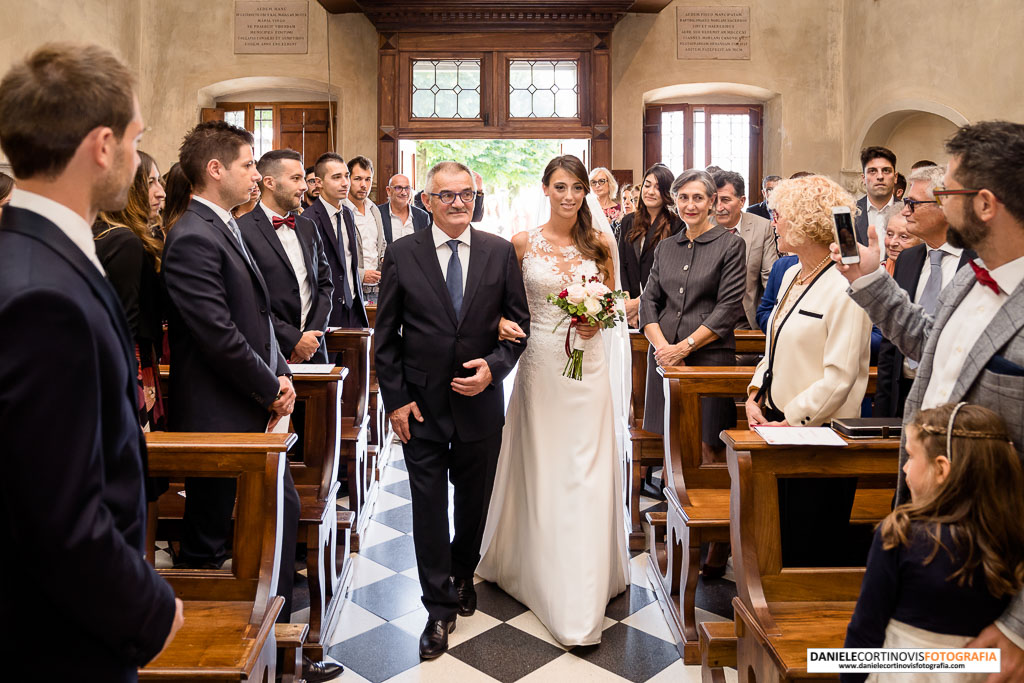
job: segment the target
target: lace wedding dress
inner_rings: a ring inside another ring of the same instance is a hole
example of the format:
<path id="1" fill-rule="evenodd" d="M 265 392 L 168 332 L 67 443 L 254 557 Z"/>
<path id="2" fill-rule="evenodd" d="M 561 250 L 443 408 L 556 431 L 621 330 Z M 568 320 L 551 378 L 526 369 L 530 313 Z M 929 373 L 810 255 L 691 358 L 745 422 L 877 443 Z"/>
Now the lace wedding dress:
<path id="1" fill-rule="evenodd" d="M 567 285 L 599 274 L 595 261 L 583 259 L 574 247 L 558 248 L 549 243 L 538 228 L 529 232 L 529 246 L 522 265 L 531 318 L 529 341 L 520 361 L 507 413 L 496 479 L 485 528 L 479 576 L 494 582 L 532 610 L 552 635 L 565 646 L 597 644 L 600 640 L 607 601 L 627 588 L 629 560 L 624 531 L 622 474 L 608 366 L 601 332 L 589 341 L 575 340 L 575 347 L 584 349 L 582 381 L 564 377 L 566 325 L 552 331 L 564 313 L 546 300 L 548 294 L 560 292 Z"/>

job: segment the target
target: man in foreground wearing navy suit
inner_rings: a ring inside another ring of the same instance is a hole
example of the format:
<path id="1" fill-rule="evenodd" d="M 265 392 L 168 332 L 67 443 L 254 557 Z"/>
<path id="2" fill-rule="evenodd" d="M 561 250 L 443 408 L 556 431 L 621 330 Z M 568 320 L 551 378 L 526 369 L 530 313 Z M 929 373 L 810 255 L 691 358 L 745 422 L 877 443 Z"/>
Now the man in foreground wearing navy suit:
<path id="1" fill-rule="evenodd" d="M 180 163 L 194 190 L 188 210 L 175 224 L 165 244 L 163 270 L 168 293 L 173 305 L 169 325 L 171 352 L 169 426 L 172 431 L 227 432 L 263 432 L 274 427 L 279 420 L 292 413 L 296 397 L 286 359 L 282 356 L 271 321 L 268 287 L 245 244 L 231 209 L 247 201 L 260 176 L 254 160 L 251 133 L 220 120 L 198 124 L 186 137 L 180 149 Z M 186 496 L 179 564 L 186 567 L 219 568 L 228 556 L 227 540 L 231 530 L 237 479 L 228 477 L 221 479 L 186 479 Z M 297 530 L 300 505 L 290 469 L 285 467 L 281 556 L 277 593 L 286 600 L 278 621 L 290 622 Z M 341 674 L 340 665 L 306 661 L 303 673 L 307 681 L 326 681 Z"/>
<path id="2" fill-rule="evenodd" d="M 328 362 L 323 336 L 332 306 L 333 284 L 322 241 L 313 221 L 295 214 L 306 188 L 300 154 L 293 149 L 267 151 L 259 160 L 257 169 L 261 175 L 261 201 L 253 211 L 237 220 L 246 244 L 268 287 L 271 304 L 271 317 L 277 339 L 283 353 L 290 363 Z"/>
<path id="3" fill-rule="evenodd" d="M 11 163 L 19 186 L 0 220 L 0 429 L 4 439 L 0 485 L 0 545 L 9 555 L 0 565 L 0 640 L 6 653 L 2 672 L 8 680 L 43 680 L 64 676 L 69 668 L 84 680 L 128 682 L 171 641 L 183 622 L 183 607 L 170 586 L 144 561 L 146 448 L 138 417 L 135 349 L 120 302 L 97 257 L 90 228 L 98 212 L 123 209 L 139 161 L 136 146 L 144 128 L 130 73 L 112 54 L 96 46 L 46 45 L 10 70 L 0 83 L 0 145 Z M 55 662 L 52 635 L 56 625 L 65 633 Z"/>
<path id="4" fill-rule="evenodd" d="M 504 409 L 502 382 L 523 352 L 526 342 L 498 341 L 498 323 L 502 317 L 516 322 L 529 334 L 529 311 L 520 267 L 511 242 L 470 227 L 476 193 L 470 170 L 462 164 L 441 161 L 427 173 L 427 194 L 435 222 L 432 228 L 395 241 L 385 253 L 375 334 L 377 376 L 389 419 L 403 444 L 412 497 L 414 546 L 428 620 L 418 646 L 422 659 L 438 658 L 447 649 L 448 633 L 454 630 L 456 615 L 469 616 L 475 612 L 476 598 L 473 581 L 501 443 Z M 454 539 L 449 541 L 447 481 L 454 483 Z"/>

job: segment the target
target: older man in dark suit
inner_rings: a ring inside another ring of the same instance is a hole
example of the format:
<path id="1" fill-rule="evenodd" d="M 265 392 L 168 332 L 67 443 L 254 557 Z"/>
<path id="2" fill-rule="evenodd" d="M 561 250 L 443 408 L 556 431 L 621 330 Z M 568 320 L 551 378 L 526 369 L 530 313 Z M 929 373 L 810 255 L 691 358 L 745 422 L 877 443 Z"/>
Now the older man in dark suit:
<path id="1" fill-rule="evenodd" d="M 12 67 L 0 83 L 0 145 L 10 161 L 19 186 L 0 221 L 0 427 L 4 473 L 0 481 L 0 544 L 9 560 L 0 564 L 0 640 L 6 653 L 2 671 L 8 680 L 43 680 L 63 676 L 69 669 L 84 680 L 125 682 L 137 680 L 137 669 L 156 657 L 182 624 L 182 604 L 171 588 L 144 560 L 146 447 L 138 420 L 135 349 L 122 307 L 96 255 L 90 227 L 99 211 L 122 209 L 139 160 L 135 147 L 144 127 L 129 72 L 113 55 L 95 46 L 48 45 Z M 54 663 L 51 638 L 55 625 L 65 630 L 60 663 Z"/>
<path id="2" fill-rule="evenodd" d="M 475 196 L 472 173 L 462 164 L 444 161 L 432 168 L 427 177 L 427 192 L 435 220 L 434 227 L 395 242 L 385 255 L 376 325 L 376 366 L 382 397 L 394 430 L 403 442 L 412 496 L 415 553 L 428 621 L 419 643 L 420 656 L 428 660 L 444 653 L 457 613 L 469 617 L 475 610 L 476 598 L 473 581 L 502 438 L 504 402 L 501 384 L 525 348 L 525 342 L 499 341 L 497 325 L 502 317 L 516 322 L 529 334 L 529 312 L 522 275 L 514 248 L 508 241 L 469 227 Z M 447 481 L 455 482 L 454 540 L 449 538 Z"/>
<path id="3" fill-rule="evenodd" d="M 960 271 L 940 294 L 934 315 L 926 314 L 877 264 L 880 256 L 877 240 L 872 238 L 868 247 L 860 249 L 860 264 L 837 266 L 851 282 L 850 294 L 908 358 L 921 362 L 905 406 L 904 423 L 920 409 L 963 400 L 993 409 L 1004 419 L 1019 453 L 1024 447 L 1024 181 L 1024 125 L 995 121 L 964 126 L 945 145 L 951 156 L 941 187 L 932 192 L 949 221 L 948 240 L 952 246 L 975 249 L 979 258 Z M 1008 610 L 969 645 L 1001 648 L 1002 671 L 994 680 L 1017 681 L 1024 677 L 1024 592 L 1018 593 Z M 898 503 L 910 501 L 902 467 L 906 461 L 905 432 L 900 457 Z M 1024 495 L 1022 491 L 993 491 L 993 495 Z M 836 245 L 832 246 L 833 260 L 841 261 Z"/>
<path id="4" fill-rule="evenodd" d="M 332 305 L 333 284 L 322 241 L 313 221 L 295 214 L 306 188 L 300 154 L 293 150 L 274 150 L 264 154 L 256 166 L 261 175 L 261 201 L 254 210 L 237 220 L 244 240 L 268 287 L 271 303 L 271 317 L 277 339 L 283 353 L 292 364 L 314 360 L 327 363 L 327 354 L 323 339 Z"/>

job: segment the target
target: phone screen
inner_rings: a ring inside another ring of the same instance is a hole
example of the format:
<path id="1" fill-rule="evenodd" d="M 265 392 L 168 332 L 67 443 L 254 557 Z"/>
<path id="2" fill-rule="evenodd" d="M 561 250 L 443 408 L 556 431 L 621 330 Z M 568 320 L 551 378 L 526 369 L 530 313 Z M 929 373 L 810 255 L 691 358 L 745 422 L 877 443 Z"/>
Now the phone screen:
<path id="1" fill-rule="evenodd" d="M 852 213 L 833 213 L 833 219 L 836 231 L 837 242 L 839 246 L 841 256 L 845 258 L 856 258 L 859 262 L 859 252 L 853 225 L 852 217 Z"/>

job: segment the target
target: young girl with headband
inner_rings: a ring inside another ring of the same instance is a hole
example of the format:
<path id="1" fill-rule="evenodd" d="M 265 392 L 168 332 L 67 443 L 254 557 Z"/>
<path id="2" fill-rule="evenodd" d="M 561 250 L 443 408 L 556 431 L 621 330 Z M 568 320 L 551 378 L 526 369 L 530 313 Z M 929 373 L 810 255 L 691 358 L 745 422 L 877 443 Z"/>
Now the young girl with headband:
<path id="1" fill-rule="evenodd" d="M 907 461 L 903 467 L 913 500 L 895 509 L 876 530 L 859 599 L 846 635 L 845 648 L 960 648 L 997 619 L 1024 584 L 1024 483 L 1024 472 L 1001 417 L 985 408 L 960 402 L 920 411 L 907 426 Z M 951 680 L 960 683 L 985 679 L 989 674 L 931 673 L 841 674 L 841 681 L 898 681 L 904 683 Z"/>

